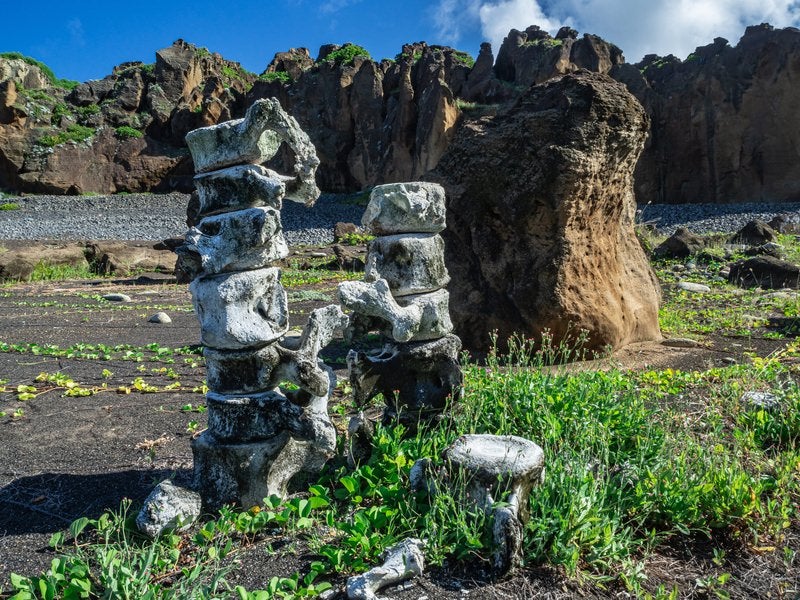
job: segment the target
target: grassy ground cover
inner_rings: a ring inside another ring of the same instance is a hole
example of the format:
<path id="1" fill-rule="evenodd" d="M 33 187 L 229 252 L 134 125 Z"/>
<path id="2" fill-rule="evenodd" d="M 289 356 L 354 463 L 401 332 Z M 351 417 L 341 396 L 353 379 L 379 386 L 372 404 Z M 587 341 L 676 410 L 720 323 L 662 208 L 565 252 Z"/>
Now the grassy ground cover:
<path id="1" fill-rule="evenodd" d="M 137 507 L 128 502 L 96 519 L 81 518 L 51 539 L 54 559 L 49 569 L 36 575 L 15 575 L 5 585 L 5 594 L 13 598 L 233 598 L 254 599 L 310 597 L 341 590 L 345 576 L 373 567 L 384 549 L 409 535 L 425 539 L 427 564 L 442 573 L 469 573 L 471 578 L 491 582 L 490 518 L 467 507 L 457 490 L 434 497 L 409 491 L 409 472 L 416 459 L 430 458 L 435 466 L 443 449 L 464 433 L 515 434 L 535 440 L 545 451 L 546 477 L 532 495 L 524 545 L 524 572 L 556 573 L 576 593 L 595 597 L 680 598 L 792 598 L 800 595 L 800 391 L 800 344 L 797 340 L 798 296 L 735 288 L 717 276 L 725 263 L 711 255 L 654 263 L 665 290 L 660 323 L 667 337 L 690 337 L 707 346 L 715 339 L 779 342 L 774 352 L 749 354 L 739 363 L 692 369 L 571 369 L 558 366 L 579 355 L 574 349 L 555 346 L 551 340 L 514 340 L 507 355 L 492 353 L 480 364 L 464 356 L 465 391 L 444 422 L 412 432 L 400 427 L 378 427 L 370 458 L 353 470 L 337 459 L 305 490 L 286 501 L 269 497 L 257 506 L 225 509 L 188 529 L 151 541 L 140 537 L 133 524 Z M 196 350 L 155 347 L 50 347 L 16 344 L 0 351 L 86 358 L 110 356 L 125 360 L 203 364 Z M 38 394 L 45 387 L 94 392 L 88 385 L 46 374 L 20 393 Z M 241 564 L 260 569 L 267 559 L 281 565 L 263 586 L 249 585 Z M 175 383 L 149 365 L 142 371 L 141 391 L 157 391 Z M 346 416 L 356 410 L 343 383 L 332 411 L 344 430 Z M 703 574 L 695 576 L 679 548 L 703 549 Z M 295 286 L 335 282 L 323 274 L 297 270 Z M 679 279 L 709 284 L 712 292 L 697 294 L 676 289 Z M 757 588 L 743 574 L 745 564 L 757 564 Z M 785 239 L 789 252 L 797 251 L 797 239 Z M 150 375 L 166 378 L 161 384 L 148 383 Z M 340 435 L 340 454 L 344 455 L 346 438 Z M 524 574 L 512 580 L 519 591 Z M 197 406 L 186 404 L 187 413 L 197 413 Z"/>

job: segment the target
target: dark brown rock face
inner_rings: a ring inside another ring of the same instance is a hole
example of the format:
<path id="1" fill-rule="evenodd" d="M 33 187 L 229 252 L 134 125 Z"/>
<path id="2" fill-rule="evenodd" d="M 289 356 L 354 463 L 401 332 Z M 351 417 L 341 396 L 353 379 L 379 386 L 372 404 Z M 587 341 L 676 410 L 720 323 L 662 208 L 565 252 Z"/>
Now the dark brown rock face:
<path id="1" fill-rule="evenodd" d="M 52 193 L 112 192 L 124 191 L 190 189 L 193 169 L 184 144 L 184 136 L 189 130 L 230 118 L 243 110 L 244 92 L 254 78 L 239 66 L 205 50 L 179 40 L 170 47 L 156 52 L 156 64 L 128 63 L 121 64 L 106 78 L 81 84 L 69 91 L 50 83 L 38 68 L 19 61 L 0 59 L 0 93 L 0 187 L 27 192 Z"/>
<path id="2" fill-rule="evenodd" d="M 292 78 L 290 84 L 279 81 L 258 81 L 248 95 L 248 103 L 258 98 L 277 97 L 285 108 L 309 134 L 321 161 L 317 177 L 321 189 L 336 191 L 360 189 L 382 183 L 416 179 L 435 166 L 452 138 L 460 112 L 455 104 L 470 71 L 463 54 L 449 48 L 418 43 L 404 46 L 396 61 L 375 62 L 364 57 L 357 57 L 350 65 L 325 59 L 335 47 L 323 47 L 316 62 L 299 70 L 288 71 L 286 56 L 277 55 L 267 72 L 281 71 L 276 65 L 281 65 Z"/>
<path id="3" fill-rule="evenodd" d="M 548 328 L 558 340 L 574 336 L 581 328 L 589 332 L 589 348 L 618 347 L 630 342 L 660 338 L 658 324 L 659 286 L 633 231 L 635 205 L 632 191 L 634 167 L 644 144 L 649 122 L 643 110 L 626 89 L 606 76 L 580 71 L 531 88 L 506 112 L 465 124 L 430 177 L 447 189 L 446 259 L 450 275 L 450 308 L 456 331 L 468 349 L 486 349 L 491 331 L 497 330 L 500 341 L 517 332 L 535 339 Z"/>
<path id="4" fill-rule="evenodd" d="M 611 75 L 627 85 L 645 107 L 653 123 L 649 141 L 636 170 L 636 193 L 638 202 L 677 203 L 705 202 L 786 201 L 800 198 L 800 164 L 797 147 L 800 130 L 797 107 L 800 71 L 800 30 L 793 28 L 775 30 L 767 24 L 748 28 L 734 48 L 720 37 L 711 44 L 699 48 L 683 62 L 674 57 L 647 56 L 641 64 L 616 66 Z"/>
<path id="5" fill-rule="evenodd" d="M 608 73 L 613 66 L 624 62 L 624 57 L 620 49 L 596 36 L 586 34 L 582 39 L 577 39 L 577 32 L 568 28 L 562 28 L 554 38 L 536 26 L 531 26 L 523 32 L 512 29 L 501 45 L 494 68 L 496 78 L 525 87 L 544 82 L 556 76 L 575 71 L 582 68 L 597 72 Z"/>

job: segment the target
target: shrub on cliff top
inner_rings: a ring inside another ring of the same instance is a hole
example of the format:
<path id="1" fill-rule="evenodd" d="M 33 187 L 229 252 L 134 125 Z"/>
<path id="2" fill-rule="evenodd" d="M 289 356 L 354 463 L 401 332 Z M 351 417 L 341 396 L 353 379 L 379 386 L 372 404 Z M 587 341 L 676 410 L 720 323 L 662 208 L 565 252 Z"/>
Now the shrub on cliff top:
<path id="1" fill-rule="evenodd" d="M 57 78 L 52 70 L 45 64 L 33 58 L 24 55 L 18 52 L 5 52 L 0 54 L 0 58 L 12 60 L 20 60 L 30 65 L 35 66 L 41 70 L 44 75 L 52 85 L 65 89 L 70 90 L 79 85 L 79 82 L 71 80 Z"/>
<path id="2" fill-rule="evenodd" d="M 258 76 L 259 80 L 267 82 L 279 81 L 285 84 L 290 83 L 292 79 L 288 72 L 284 71 L 276 71 L 272 72 L 264 73 Z"/>
<path id="3" fill-rule="evenodd" d="M 132 127 L 128 126 L 120 126 L 115 129 L 115 136 L 121 139 L 140 138 L 144 135 L 142 132 Z"/>
<path id="4" fill-rule="evenodd" d="M 361 56 L 371 60 L 371 56 L 365 48 L 354 44 L 347 43 L 339 49 L 333 51 L 325 57 L 324 62 L 346 65 L 352 65 L 356 57 Z"/>

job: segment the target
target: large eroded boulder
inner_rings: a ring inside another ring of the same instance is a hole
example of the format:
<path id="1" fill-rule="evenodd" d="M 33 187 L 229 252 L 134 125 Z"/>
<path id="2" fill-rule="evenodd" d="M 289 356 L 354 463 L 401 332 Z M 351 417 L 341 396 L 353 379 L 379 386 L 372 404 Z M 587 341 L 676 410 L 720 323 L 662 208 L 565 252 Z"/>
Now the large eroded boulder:
<path id="1" fill-rule="evenodd" d="M 492 330 L 497 330 L 500 341 L 517 332 L 536 338 L 548 328 L 557 340 L 574 336 L 581 328 L 589 332 L 588 348 L 595 349 L 660 338 L 658 323 L 659 285 L 634 234 L 633 170 L 647 136 L 648 120 L 641 106 L 625 88 L 604 75 L 582 71 L 531 88 L 506 112 L 466 124 L 429 178 L 445 186 L 447 193 L 446 263 L 451 275 L 450 290 L 451 317 L 466 348 L 481 349 L 488 347 Z"/>

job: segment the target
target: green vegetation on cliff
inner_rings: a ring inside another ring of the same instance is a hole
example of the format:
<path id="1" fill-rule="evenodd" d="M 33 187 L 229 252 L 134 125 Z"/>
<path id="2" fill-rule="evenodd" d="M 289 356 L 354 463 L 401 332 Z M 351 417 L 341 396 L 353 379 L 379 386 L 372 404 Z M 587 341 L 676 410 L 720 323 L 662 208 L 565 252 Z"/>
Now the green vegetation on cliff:
<path id="1" fill-rule="evenodd" d="M 365 48 L 354 44 L 348 43 L 338 49 L 333 51 L 326 56 L 324 60 L 325 62 L 346 65 L 352 65 L 356 57 L 360 56 L 371 60 L 371 56 Z"/>
<path id="2" fill-rule="evenodd" d="M 37 140 L 37 144 L 47 147 L 53 147 L 70 141 L 77 142 L 83 141 L 91 137 L 95 132 L 94 128 L 84 126 L 76 124 L 70 124 L 65 131 L 58 132 L 57 134 L 43 136 Z"/>
<path id="3" fill-rule="evenodd" d="M 18 52 L 5 52 L 0 54 L 0 58 L 12 60 L 20 60 L 30 65 L 35 66 L 41 70 L 41 71 L 52 85 L 63 89 L 70 90 L 79 85 L 79 82 L 71 80 L 57 78 L 54 72 L 45 64 L 31 57 L 26 56 Z"/>

